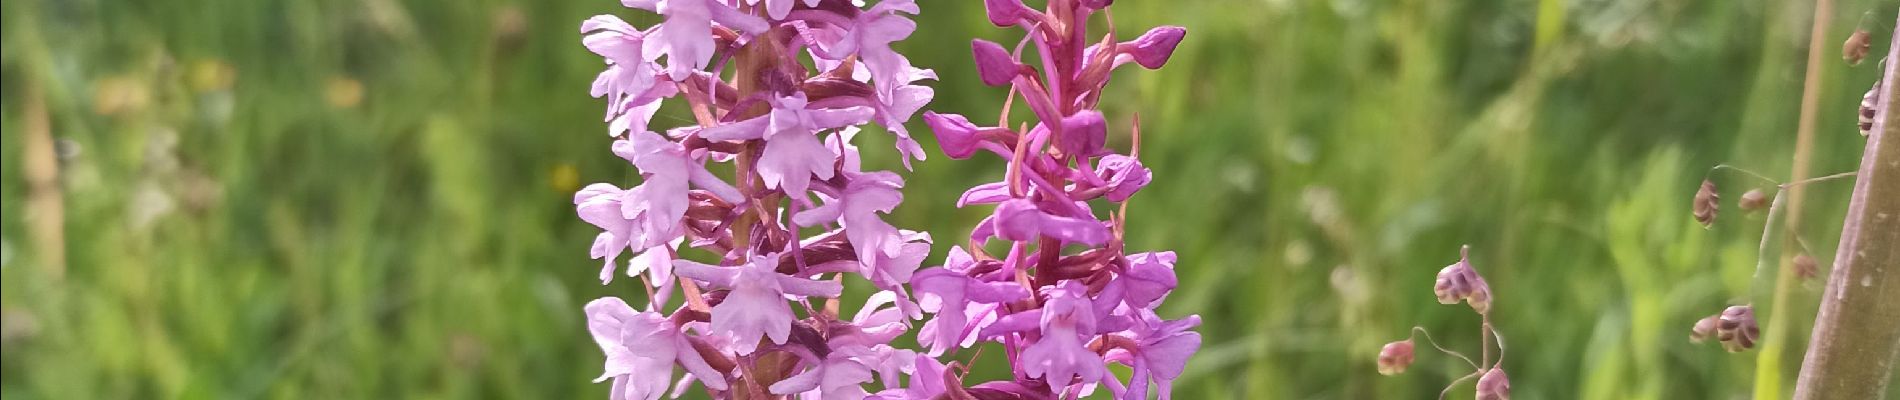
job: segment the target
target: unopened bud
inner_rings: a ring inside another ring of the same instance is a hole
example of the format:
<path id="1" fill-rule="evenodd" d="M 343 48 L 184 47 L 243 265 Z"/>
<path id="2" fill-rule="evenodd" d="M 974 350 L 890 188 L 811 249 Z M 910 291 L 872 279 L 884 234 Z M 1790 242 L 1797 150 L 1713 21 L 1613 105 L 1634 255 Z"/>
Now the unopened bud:
<path id="1" fill-rule="evenodd" d="M 1743 194 L 1738 202 L 1738 207 L 1743 210 L 1750 211 L 1762 210 L 1768 206 L 1768 200 L 1765 194 L 1759 189 L 1751 189 Z"/>
<path id="2" fill-rule="evenodd" d="M 1378 372 L 1383 375 L 1396 375 L 1404 372 L 1415 359 L 1415 343 L 1410 339 L 1385 344 L 1378 356 Z"/>
<path id="3" fill-rule="evenodd" d="M 1719 197 L 1716 186 L 1709 180 L 1705 179 L 1694 197 L 1693 206 L 1693 217 L 1706 228 L 1711 226 L 1716 218 L 1719 205 Z"/>
<path id="4" fill-rule="evenodd" d="M 1015 25 L 1036 12 L 1024 5 L 1021 0 L 984 0 L 985 8 L 989 21 L 997 27 L 1006 27 Z"/>
<path id="5" fill-rule="evenodd" d="M 1464 300 L 1477 312 L 1481 314 L 1487 313 L 1491 297 L 1488 285 L 1481 276 L 1477 274 L 1468 261 L 1468 245 L 1461 250 L 1461 258 L 1458 262 L 1445 267 L 1438 273 L 1434 287 L 1434 293 L 1441 304 L 1454 304 Z"/>
<path id="6" fill-rule="evenodd" d="M 990 86 L 999 86 L 1009 85 L 1013 79 L 1019 75 L 1020 65 L 1006 49 L 996 43 L 980 39 L 973 39 L 971 43 L 973 55 L 981 81 Z"/>
<path id="7" fill-rule="evenodd" d="M 1121 51 L 1132 56 L 1136 63 L 1147 69 L 1157 69 L 1162 67 L 1168 60 L 1186 34 L 1186 29 L 1178 26 L 1158 26 L 1145 33 L 1133 41 L 1122 46 Z"/>
<path id="8" fill-rule="evenodd" d="M 1478 381 L 1476 385 L 1476 400 L 1508 400 L 1510 397 L 1510 385 L 1507 377 L 1504 371 L 1500 368 L 1494 367 L 1484 374 Z"/>
<path id="9" fill-rule="evenodd" d="M 1751 349 L 1759 338 L 1759 327 L 1753 313 L 1751 306 L 1740 305 L 1730 307 L 1721 314 L 1717 326 L 1717 337 L 1722 343 L 1725 349 L 1731 352 L 1738 352 Z"/>

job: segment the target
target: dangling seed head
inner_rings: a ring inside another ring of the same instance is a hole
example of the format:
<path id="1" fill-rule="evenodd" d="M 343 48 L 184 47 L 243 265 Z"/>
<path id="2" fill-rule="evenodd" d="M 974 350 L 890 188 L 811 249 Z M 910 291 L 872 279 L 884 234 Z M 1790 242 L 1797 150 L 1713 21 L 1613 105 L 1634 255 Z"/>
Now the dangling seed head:
<path id="1" fill-rule="evenodd" d="M 1410 339 L 1385 344 L 1379 353 L 1377 361 L 1379 373 L 1383 375 L 1396 375 L 1404 372 L 1415 359 L 1415 343 Z"/>
<path id="2" fill-rule="evenodd" d="M 1468 245 L 1461 250 L 1461 259 L 1456 263 L 1446 266 L 1439 272 L 1435 281 L 1434 292 L 1441 304 L 1454 304 L 1464 300 L 1479 314 L 1487 313 L 1491 297 L 1487 283 L 1470 265 L 1468 259 Z"/>
<path id="3" fill-rule="evenodd" d="M 1690 340 L 1695 343 L 1701 343 L 1715 336 L 1719 322 L 1719 316 L 1713 315 L 1699 320 L 1692 329 Z"/>
<path id="4" fill-rule="evenodd" d="M 1814 279 L 1818 273 L 1818 261 L 1806 253 L 1795 255 L 1792 261 L 1795 273 L 1800 280 L 1805 281 Z"/>
<path id="5" fill-rule="evenodd" d="M 1857 65 L 1866 57 L 1870 50 L 1871 46 L 1871 34 L 1865 29 L 1857 29 L 1843 42 L 1842 53 L 1843 59 L 1848 65 L 1853 66 Z"/>
<path id="6" fill-rule="evenodd" d="M 1725 349 L 1731 352 L 1738 352 L 1751 349 L 1759 338 L 1759 327 L 1753 313 L 1751 306 L 1739 305 L 1730 307 L 1721 314 L 1717 324 L 1717 339 L 1722 342 Z"/>
<path id="7" fill-rule="evenodd" d="M 1768 200 L 1765 194 L 1759 189 L 1751 189 L 1743 194 L 1738 202 L 1738 207 L 1743 210 L 1750 211 L 1762 210 L 1768 206 Z"/>
<path id="8" fill-rule="evenodd" d="M 1710 227 L 1716 218 L 1719 205 L 1719 196 L 1715 184 L 1706 178 L 1693 198 L 1693 215 L 1696 221 L 1700 223 L 1706 228 Z"/>
<path id="9" fill-rule="evenodd" d="M 1510 386 L 1508 378 L 1502 368 L 1493 367 L 1480 378 L 1476 385 L 1476 400 L 1508 400 L 1510 397 Z"/>
<path id="10" fill-rule="evenodd" d="M 1858 123 L 1859 131 L 1862 136 L 1869 136 L 1877 110 L 1879 104 L 1878 93 L 1885 81 L 1877 80 L 1870 89 L 1864 94 L 1858 110 Z"/>

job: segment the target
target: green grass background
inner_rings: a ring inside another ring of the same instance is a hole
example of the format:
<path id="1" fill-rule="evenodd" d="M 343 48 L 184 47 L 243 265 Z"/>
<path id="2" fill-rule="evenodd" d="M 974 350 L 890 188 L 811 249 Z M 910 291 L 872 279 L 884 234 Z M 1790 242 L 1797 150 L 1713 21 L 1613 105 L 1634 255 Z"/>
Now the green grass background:
<path id="1" fill-rule="evenodd" d="M 603 288 L 586 250 L 595 230 L 573 216 L 569 197 L 579 183 L 634 181 L 633 169 L 608 152 L 600 100 L 585 95 L 602 62 L 579 45 L 578 23 L 590 15 L 614 12 L 641 25 L 654 19 L 608 0 L 4 0 L 1 181 L 5 336 L 0 394 L 11 399 L 178 398 L 605 398 L 598 351 L 585 332 L 580 305 L 602 295 L 635 296 L 625 280 Z M 1405 1 L 1343 0 L 1120 0 L 1113 9 L 1124 40 L 1157 23 L 1188 26 L 1190 33 L 1164 70 L 1119 72 L 1104 102 L 1118 148 L 1127 148 L 1128 117 L 1141 113 L 1143 158 L 1156 180 L 1132 200 L 1130 248 L 1179 251 L 1181 283 L 1162 314 L 1201 314 L 1205 344 L 1177 384 L 1176 398 L 1324 399 L 1429 398 L 1463 372 L 1455 360 L 1427 351 L 1405 376 L 1379 377 L 1372 362 L 1379 346 L 1423 325 L 1449 346 L 1476 351 L 1478 320 L 1465 307 L 1437 305 L 1430 290 L 1434 274 L 1466 243 L 1496 294 L 1495 320 L 1510 345 L 1506 363 L 1518 399 L 1747 399 L 1755 389 L 1757 352 L 1734 354 L 1686 341 L 1690 324 L 1728 304 L 1769 301 L 1754 268 L 1764 217 L 1741 215 L 1732 202 L 1752 180 L 1717 174 L 1726 194 L 1721 222 L 1706 231 L 1689 218 L 1689 199 L 1708 167 L 1727 162 L 1785 179 L 1790 167 L 1811 10 L 1808 2 L 1747 0 Z M 918 33 L 898 46 L 915 64 L 940 71 L 934 110 L 991 118 L 1005 91 L 978 84 L 965 43 L 973 36 L 1014 43 L 1019 33 L 989 27 L 976 0 L 923 0 Z M 1892 4 L 1843 0 L 1831 17 L 1812 167 L 1818 174 L 1852 170 L 1863 139 L 1853 131 L 1856 104 L 1878 71 L 1839 63 L 1833 46 L 1867 16 L 1877 54 L 1886 48 Z M 32 232 L 22 165 L 27 104 L 39 93 L 62 149 L 66 278 L 48 279 Z M 918 121 L 931 160 L 916 165 L 894 224 L 960 238 L 985 211 L 953 208 L 958 192 L 1003 173 L 995 159 L 948 160 Z M 1811 185 L 1800 234 L 1828 265 L 1850 184 Z M 1793 296 L 1793 336 L 1777 381 L 1792 383 L 1820 286 L 1807 282 Z M 872 165 L 897 169 L 886 134 L 861 135 Z M 669 110 L 655 124 L 679 125 L 687 116 Z"/>

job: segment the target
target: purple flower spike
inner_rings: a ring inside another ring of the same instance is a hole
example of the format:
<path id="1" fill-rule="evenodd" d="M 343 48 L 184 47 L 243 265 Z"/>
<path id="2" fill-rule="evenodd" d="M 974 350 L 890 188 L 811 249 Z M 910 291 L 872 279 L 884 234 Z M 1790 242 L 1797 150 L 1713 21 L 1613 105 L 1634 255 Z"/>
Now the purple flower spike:
<path id="1" fill-rule="evenodd" d="M 1007 85 L 1020 74 L 1020 64 L 999 44 L 981 39 L 973 39 L 971 43 L 973 54 L 975 58 L 979 75 L 983 83 L 990 86 L 1002 86 Z"/>
<path id="2" fill-rule="evenodd" d="M 1147 69 L 1157 69 L 1162 67 L 1168 60 L 1186 34 L 1186 29 L 1178 26 L 1160 26 L 1152 29 L 1135 40 L 1128 43 L 1122 43 L 1117 49 L 1123 53 L 1132 56 L 1136 63 Z"/>
<path id="3" fill-rule="evenodd" d="M 1170 385 L 1199 346 L 1198 317 L 1165 322 L 1153 313 L 1177 284 L 1174 252 L 1127 253 L 1123 235 L 1131 233 L 1124 210 L 1098 217 L 1095 201 L 1106 201 L 1111 210 L 1150 183 L 1154 175 L 1134 157 L 1108 148 L 1108 117 L 1096 108 L 1112 70 L 1120 64 L 1137 63 L 1149 68 L 1161 67 L 1184 36 L 1185 29 L 1164 26 L 1130 42 L 1095 41 L 1088 31 L 1088 16 L 1113 4 L 1107 0 L 1052 1 L 1038 13 L 1017 0 L 985 0 L 987 16 L 993 25 L 1021 27 L 1042 63 L 1033 69 L 1003 45 L 980 39 L 970 42 L 980 81 L 989 86 L 1007 86 L 1033 114 L 1033 121 L 1011 122 L 1007 111 L 995 127 L 973 124 L 966 115 L 928 112 L 924 114 L 946 155 L 960 160 L 986 149 L 1008 163 L 1004 177 L 969 189 L 958 198 L 957 207 L 994 205 L 993 213 L 970 230 L 970 246 L 982 246 L 992 239 L 1010 242 L 1008 253 L 991 255 L 976 247 L 956 248 L 942 268 L 920 270 L 911 277 L 923 310 L 933 315 L 916 334 L 933 356 L 983 340 L 1001 342 L 1013 356 L 1014 379 L 966 386 L 947 379 L 944 393 L 928 393 L 953 398 L 1069 398 L 1089 395 L 1099 384 L 1123 399 L 1147 398 L 1151 388 L 1167 399 Z M 1126 384 L 1102 372 L 1109 361 L 1129 366 L 1135 372 Z M 973 293 L 984 292 L 1039 295 L 1021 300 L 997 296 L 983 300 Z"/>
<path id="4" fill-rule="evenodd" d="M 637 309 L 616 298 L 599 298 L 585 307 L 590 332 L 606 357 L 601 380 L 612 380 L 613 400 L 654 400 L 667 393 L 678 397 L 696 381 L 710 398 L 746 397 L 737 388 L 802 399 L 1075 398 L 1105 387 L 1119 398 L 1145 398 L 1153 386 L 1162 398 L 1200 344 L 1197 316 L 1166 322 L 1153 313 L 1177 284 L 1173 252 L 1125 253 L 1126 217 L 1118 206 L 1154 178 L 1138 159 L 1108 147 L 1108 117 L 1095 108 L 1114 67 L 1128 62 L 1159 68 L 1185 32 L 1170 26 L 1122 43 L 1089 35 L 1089 16 L 1113 3 L 1107 0 L 1052 1 L 1039 11 L 1018 0 L 985 0 L 988 21 L 1027 30 L 1042 65 L 1024 66 L 1016 53 L 993 41 L 971 41 L 982 83 L 1011 87 L 1036 120 L 982 126 L 959 114 L 923 113 L 945 155 L 964 160 L 985 149 L 1009 164 L 1004 176 L 964 192 L 957 207 L 996 207 L 968 236 L 976 246 L 995 238 L 1011 242 L 1003 255 L 968 247 L 953 248 L 942 267 L 919 269 L 932 247 L 932 236 L 885 222 L 903 200 L 904 177 L 893 171 L 867 171 L 854 137 L 871 122 L 889 131 L 906 170 L 926 155 L 905 126 L 936 94 L 918 82 L 939 79 L 891 48 L 915 31 L 916 0 L 620 0 L 627 7 L 657 14 L 663 22 L 639 28 L 614 15 L 594 16 L 581 24 L 582 46 L 605 61 L 588 93 L 604 100 L 612 151 L 640 173 L 635 180 L 591 184 L 574 194 L 575 214 L 600 230 L 589 249 L 603 284 L 611 284 L 623 253 L 632 252 L 624 273 L 641 278 L 646 306 Z M 980 341 L 999 341 L 1013 362 L 1011 379 L 964 384 L 967 367 L 947 360 Z M 838 300 L 847 279 L 864 279 L 877 289 L 850 319 L 840 315 Z M 668 101 L 693 114 L 687 126 L 651 127 L 656 112 Z M 1105 372 L 1110 361 L 1134 368 L 1127 383 Z M 913 333 L 921 350 L 899 349 L 892 340 Z M 687 260 L 720 260 L 713 266 Z M 688 375 L 675 381 L 676 366 Z"/>

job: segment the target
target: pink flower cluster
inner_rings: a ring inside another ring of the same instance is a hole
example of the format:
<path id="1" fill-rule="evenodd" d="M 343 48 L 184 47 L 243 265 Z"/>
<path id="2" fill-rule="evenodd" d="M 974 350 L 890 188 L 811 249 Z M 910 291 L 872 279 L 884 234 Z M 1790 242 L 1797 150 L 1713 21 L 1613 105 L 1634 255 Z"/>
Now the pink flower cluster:
<path id="1" fill-rule="evenodd" d="M 587 304 L 588 327 L 607 358 L 601 380 L 611 380 L 614 399 L 654 399 L 697 382 L 717 397 L 788 395 L 829 398 L 862 398 L 874 371 L 888 383 L 915 369 L 914 353 L 888 345 L 920 313 L 904 289 L 930 249 L 929 235 L 895 228 L 881 218 L 900 202 L 903 180 L 893 171 L 863 171 L 853 141 L 860 125 L 874 122 L 893 134 L 906 162 L 925 156 L 902 126 L 934 93 L 916 82 L 935 78 L 931 71 L 916 68 L 888 46 L 916 28 L 906 15 L 919 12 L 914 0 L 886 0 L 867 8 L 836 0 L 623 0 L 624 6 L 660 14 L 664 22 L 639 29 L 612 15 L 593 16 L 581 25 L 584 46 L 605 59 L 606 67 L 593 84 L 592 95 L 605 98 L 613 152 L 640 170 L 641 184 L 625 189 L 604 182 L 585 187 L 574 198 L 579 217 L 601 229 L 592 246 L 593 257 L 604 261 L 599 276 L 604 285 L 614 280 L 623 252 L 632 252 L 624 273 L 639 278 L 649 301 L 637 306 L 611 296 Z M 843 274 L 860 274 L 880 290 L 852 319 L 839 319 L 836 308 Z M 698 123 L 656 132 L 649 123 L 664 102 L 681 100 Z M 680 259 L 685 247 L 703 250 L 719 260 L 718 266 Z M 675 294 L 684 298 L 678 308 L 666 309 Z M 687 373 L 674 381 L 675 366 Z"/>
<path id="2" fill-rule="evenodd" d="M 973 346 L 978 341 L 1002 342 L 1015 374 L 1013 380 L 980 384 L 973 387 L 1009 392 L 1020 398 L 1074 398 L 1104 387 L 1118 398 L 1148 398 L 1151 388 L 1162 398 L 1168 398 L 1171 384 L 1200 345 L 1199 316 L 1164 321 L 1154 310 L 1176 285 L 1174 252 L 1127 253 L 1124 244 L 1126 201 L 1153 178 L 1131 150 L 1126 156 L 1107 148 L 1108 121 L 1096 106 L 1113 70 L 1130 62 L 1152 70 L 1163 66 L 1187 31 L 1175 26 L 1156 27 L 1132 41 L 1116 42 L 1112 32 L 1095 39 L 1086 31 L 1091 16 L 1106 10 L 1110 0 L 1050 0 L 1044 10 L 1031 9 L 1018 0 L 985 0 L 989 21 L 999 27 L 1020 26 L 1028 35 L 1014 51 L 980 39 L 971 42 L 981 81 L 991 86 L 1005 86 L 1034 112 L 1037 121 L 1011 128 L 1006 108 L 996 126 L 982 126 L 961 115 L 927 112 L 924 116 L 947 156 L 963 159 L 985 149 L 1009 163 L 1004 180 L 971 188 L 959 199 L 958 206 L 993 205 L 995 210 L 972 231 L 966 245 L 953 249 L 943 267 L 918 272 L 912 282 L 924 310 L 935 315 L 919 329 L 918 337 L 931 355 Z M 1128 365 L 1133 374 L 1126 384 L 1106 372 L 1108 362 Z M 1040 68 L 1022 63 L 1022 49 L 1032 44 L 1040 56 Z M 1105 222 L 1096 216 L 1095 204 L 1109 205 L 1111 218 Z M 999 244 L 1000 257 L 984 252 L 991 243 Z"/>
<path id="3" fill-rule="evenodd" d="M 585 47 L 606 59 L 591 94 L 606 99 L 611 150 L 641 172 L 641 183 L 629 188 L 597 182 L 574 196 L 578 216 L 601 229 L 591 248 L 605 285 L 624 269 L 646 292 L 644 305 L 608 296 L 586 304 L 587 326 L 607 359 L 599 381 L 611 381 L 613 399 L 654 399 L 700 386 L 714 398 L 897 399 L 1053 398 L 1082 396 L 1104 386 L 1120 398 L 1146 398 L 1154 385 L 1162 398 L 1200 342 L 1197 316 L 1164 321 L 1154 311 L 1175 285 L 1173 252 L 1123 254 L 1124 214 L 1102 222 L 1090 202 L 1122 203 L 1150 181 L 1150 174 L 1135 157 L 1106 149 L 1107 119 L 1094 107 L 1112 69 L 1130 62 L 1158 69 L 1186 31 L 1179 27 L 1160 27 L 1131 42 L 1115 43 L 1111 34 L 1092 46 L 1084 37 L 1089 16 L 1109 6 L 1107 1 L 1051 0 L 1046 11 L 1029 10 L 1017 0 L 986 0 L 992 23 L 1023 26 L 1044 56 L 1043 77 L 991 42 L 976 42 L 976 56 L 986 84 L 1011 84 L 1042 120 L 1032 128 L 978 127 L 959 115 L 926 114 L 947 155 L 965 159 L 981 147 L 1010 160 L 1007 180 L 967 191 L 958 205 L 995 204 L 996 210 L 940 268 L 919 269 L 932 246 L 929 234 L 892 227 L 881 218 L 902 202 L 903 179 L 893 171 L 863 171 L 853 139 L 863 124 L 875 123 L 892 134 L 906 166 L 925 155 L 903 126 L 934 94 L 917 81 L 936 78 L 889 47 L 914 32 L 915 0 L 850 1 L 840 0 L 621 0 L 624 6 L 660 14 L 664 22 L 642 29 L 607 14 L 582 23 Z M 982 341 L 1000 342 L 1012 364 L 1013 380 L 964 385 L 965 366 L 939 360 Z M 875 288 L 853 315 L 841 315 L 843 281 L 854 274 Z M 668 99 L 690 111 L 696 124 L 654 131 L 651 120 Z M 1135 375 L 1125 384 L 1108 373 L 1107 363 L 1127 364 Z M 1009 244 L 1006 257 L 991 257 L 982 247 L 992 239 Z M 892 341 L 914 330 L 922 351 L 901 348 Z M 681 258 L 689 247 L 719 261 L 710 265 Z"/>

